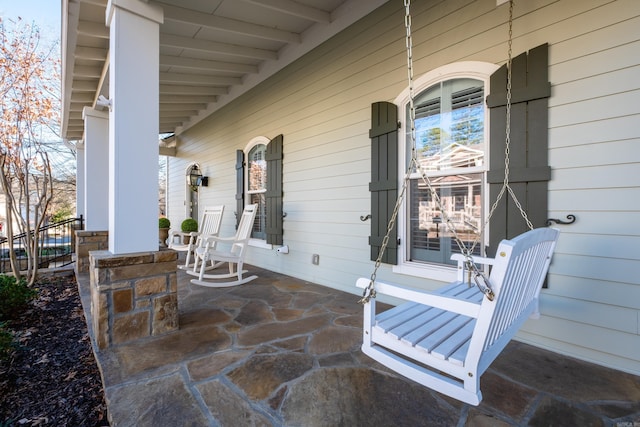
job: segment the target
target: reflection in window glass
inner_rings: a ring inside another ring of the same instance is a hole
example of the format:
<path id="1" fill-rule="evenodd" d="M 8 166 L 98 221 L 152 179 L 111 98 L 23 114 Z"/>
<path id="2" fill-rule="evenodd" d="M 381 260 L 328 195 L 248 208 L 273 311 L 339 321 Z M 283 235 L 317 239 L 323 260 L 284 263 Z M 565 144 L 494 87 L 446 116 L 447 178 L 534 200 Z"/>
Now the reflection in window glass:
<path id="1" fill-rule="evenodd" d="M 265 198 L 267 178 L 266 145 L 262 144 L 258 144 L 251 149 L 248 156 L 248 192 L 250 199 L 250 204 L 258 204 L 258 208 L 251 237 L 258 239 L 266 239 L 266 198 Z"/>
<path id="2" fill-rule="evenodd" d="M 408 258 L 412 261 L 445 264 L 454 264 L 450 259 L 451 254 L 460 252 L 452 234 L 444 223 L 442 209 L 452 222 L 457 234 L 463 241 L 472 242 L 481 230 L 482 217 L 482 188 L 483 174 L 477 171 L 483 166 L 485 157 L 484 124 L 485 117 L 484 102 L 484 85 L 482 81 L 471 79 L 453 79 L 438 83 L 419 94 L 414 101 L 415 109 L 416 149 L 419 162 L 423 170 L 429 173 L 431 183 L 441 201 L 440 207 L 432 197 L 429 188 L 416 173 L 412 178 L 409 194 L 409 233 Z M 409 109 L 407 105 L 407 123 L 409 123 Z M 407 143 L 411 144 L 411 137 L 407 134 Z M 474 253 L 481 253 L 478 245 Z M 475 168 L 471 174 L 469 168 Z"/>

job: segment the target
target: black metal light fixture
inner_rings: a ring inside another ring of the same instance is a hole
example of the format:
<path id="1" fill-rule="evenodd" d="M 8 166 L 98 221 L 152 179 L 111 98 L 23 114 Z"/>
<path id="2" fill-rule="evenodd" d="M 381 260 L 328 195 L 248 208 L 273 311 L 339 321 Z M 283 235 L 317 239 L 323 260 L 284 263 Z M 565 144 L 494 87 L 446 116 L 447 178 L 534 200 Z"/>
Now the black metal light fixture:
<path id="1" fill-rule="evenodd" d="M 198 190 L 198 185 L 200 184 L 200 180 L 202 176 L 198 167 L 195 163 L 194 165 L 192 165 L 187 176 L 188 185 L 189 185 L 192 191 L 197 192 Z"/>
<path id="2" fill-rule="evenodd" d="M 202 175 L 197 164 L 193 164 L 190 168 L 187 177 L 187 183 L 192 191 L 197 192 L 199 186 L 204 186 L 204 187 L 208 186 L 208 177 Z"/>

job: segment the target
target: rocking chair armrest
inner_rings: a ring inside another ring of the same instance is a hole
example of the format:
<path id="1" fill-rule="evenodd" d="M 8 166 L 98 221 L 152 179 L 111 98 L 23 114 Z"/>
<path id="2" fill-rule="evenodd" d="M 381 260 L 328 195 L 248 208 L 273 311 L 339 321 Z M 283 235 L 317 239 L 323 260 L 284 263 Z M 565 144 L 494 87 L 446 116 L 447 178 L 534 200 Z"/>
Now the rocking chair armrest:
<path id="1" fill-rule="evenodd" d="M 199 234 L 199 232 L 183 232 L 175 230 L 170 230 L 170 238 L 177 237 L 175 236 L 188 237 L 197 237 Z"/>
<path id="2" fill-rule="evenodd" d="M 460 314 L 474 318 L 478 317 L 481 305 L 476 303 L 458 298 L 450 297 L 426 291 L 408 287 L 376 281 L 375 286 L 376 293 L 390 296 L 444 310 Z M 363 277 L 357 280 L 357 286 L 361 288 L 366 288 L 371 280 Z"/>
<path id="3" fill-rule="evenodd" d="M 205 246 L 208 250 L 211 246 L 215 246 L 216 242 L 235 242 L 237 237 L 233 236 L 227 237 L 223 237 L 212 235 L 208 235 L 206 236 L 202 236 L 202 242 L 201 246 Z"/>

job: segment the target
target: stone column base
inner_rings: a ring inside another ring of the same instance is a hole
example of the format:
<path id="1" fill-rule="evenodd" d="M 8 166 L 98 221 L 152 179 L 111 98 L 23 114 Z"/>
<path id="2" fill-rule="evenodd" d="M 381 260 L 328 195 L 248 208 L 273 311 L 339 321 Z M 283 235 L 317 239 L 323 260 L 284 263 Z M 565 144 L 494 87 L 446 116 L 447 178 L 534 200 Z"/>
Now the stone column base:
<path id="1" fill-rule="evenodd" d="M 148 337 L 161 335 L 178 330 L 177 273 L 177 252 L 170 250 L 114 255 L 107 251 L 92 251 L 89 255 L 91 293 L 92 325 L 98 347 L 102 349 Z"/>
<path id="2" fill-rule="evenodd" d="M 89 273 L 89 251 L 108 250 L 108 231 L 89 231 L 79 230 L 75 232 L 76 238 L 76 274 L 85 273 Z"/>

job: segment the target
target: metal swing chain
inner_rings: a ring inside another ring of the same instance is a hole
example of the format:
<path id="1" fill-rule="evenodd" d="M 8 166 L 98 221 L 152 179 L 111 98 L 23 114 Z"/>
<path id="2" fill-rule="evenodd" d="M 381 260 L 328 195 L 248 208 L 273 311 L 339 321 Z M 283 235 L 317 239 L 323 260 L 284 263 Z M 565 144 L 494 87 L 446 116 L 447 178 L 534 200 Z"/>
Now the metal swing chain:
<path id="1" fill-rule="evenodd" d="M 410 6 L 411 0 L 404 0 L 405 10 L 406 45 L 407 59 L 407 69 L 409 85 L 411 136 L 412 142 L 411 146 L 412 150 L 411 160 L 406 172 L 400 192 L 398 196 L 390 219 L 387 225 L 387 229 L 377 256 L 373 272 L 372 272 L 368 286 L 364 289 L 362 297 L 358 302 L 362 304 L 368 303 L 371 298 L 376 298 L 376 292 L 374 286 L 378 270 L 382 262 L 382 258 L 387 248 L 391 232 L 396 222 L 398 213 L 402 204 L 414 165 L 417 165 L 417 158 L 415 146 L 415 115 L 413 89 L 413 72 L 412 49 L 411 23 Z"/>
<path id="2" fill-rule="evenodd" d="M 530 230 L 534 228 L 525 211 L 514 192 L 509 184 L 510 160 L 510 151 L 511 115 L 512 83 L 512 54 L 513 28 L 513 12 L 514 0 L 509 0 L 508 41 L 508 50 L 507 73 L 506 102 L 505 158 L 504 163 L 504 178 L 502 187 L 495 201 L 492 206 L 483 226 L 483 230 L 487 226 L 506 190 L 508 191 L 511 197 Z M 480 234 L 474 241 L 472 246 L 472 250 L 478 242 Z"/>
<path id="3" fill-rule="evenodd" d="M 442 217 L 447 228 L 451 233 L 460 251 L 464 255 L 466 268 L 469 273 L 469 286 L 472 276 L 476 285 L 491 302 L 495 298 L 489 279 L 478 269 L 473 260 L 472 254 L 505 192 L 507 190 L 530 230 L 534 228 L 520 202 L 509 184 L 509 169 L 512 79 L 512 66 L 513 10 L 514 0 L 509 0 L 507 81 L 506 96 L 505 164 L 503 185 L 485 220 L 481 229 L 468 249 L 459 236 L 450 218 L 442 206 L 442 202 L 437 192 L 433 187 L 426 173 L 417 159 L 413 78 L 412 40 L 411 27 L 410 0 L 405 0 L 405 17 L 407 64 L 409 87 L 410 135 L 411 139 L 411 159 L 398 197 L 381 246 L 369 284 L 365 289 L 360 303 L 367 303 L 371 298 L 375 298 L 376 294 L 374 286 L 378 268 L 380 267 L 382 257 L 387 247 L 391 231 L 395 224 L 400 207 L 405 195 L 410 176 L 414 168 L 419 172 L 423 183 L 428 187 L 432 198 L 440 209 Z"/>

